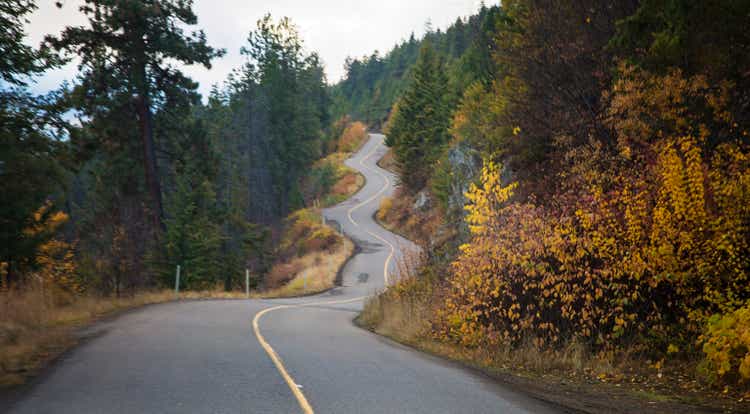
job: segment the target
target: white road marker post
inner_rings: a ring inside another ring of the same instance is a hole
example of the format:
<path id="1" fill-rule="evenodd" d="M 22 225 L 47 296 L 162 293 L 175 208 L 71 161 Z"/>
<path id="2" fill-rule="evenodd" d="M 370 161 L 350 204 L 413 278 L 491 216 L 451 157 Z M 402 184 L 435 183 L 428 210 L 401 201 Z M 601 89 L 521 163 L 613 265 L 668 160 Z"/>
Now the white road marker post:
<path id="1" fill-rule="evenodd" d="M 249 292 L 249 269 L 246 269 L 246 274 L 245 285 L 246 295 L 249 299 L 250 290 Z"/>
<path id="2" fill-rule="evenodd" d="M 175 290 L 176 297 L 177 296 L 179 296 L 180 282 L 180 272 L 181 268 L 179 264 L 178 264 L 176 268 Z"/>

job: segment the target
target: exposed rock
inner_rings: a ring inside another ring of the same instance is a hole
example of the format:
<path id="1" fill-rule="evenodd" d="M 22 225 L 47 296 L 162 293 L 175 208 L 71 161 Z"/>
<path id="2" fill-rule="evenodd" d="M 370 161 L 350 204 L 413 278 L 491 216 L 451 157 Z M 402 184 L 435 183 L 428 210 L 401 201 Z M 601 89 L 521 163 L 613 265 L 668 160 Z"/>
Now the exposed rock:
<path id="1" fill-rule="evenodd" d="M 413 206 L 414 210 L 422 211 L 426 211 L 430 209 L 431 205 L 431 200 L 426 190 L 422 190 L 417 194 L 415 202 Z"/>
<path id="2" fill-rule="evenodd" d="M 448 206 L 450 210 L 463 211 L 463 207 L 467 201 L 465 194 L 468 190 L 471 183 L 477 175 L 481 167 L 481 158 L 476 150 L 463 143 L 460 143 L 450 149 L 447 156 L 451 171 L 451 175 L 450 192 L 448 196 Z"/>

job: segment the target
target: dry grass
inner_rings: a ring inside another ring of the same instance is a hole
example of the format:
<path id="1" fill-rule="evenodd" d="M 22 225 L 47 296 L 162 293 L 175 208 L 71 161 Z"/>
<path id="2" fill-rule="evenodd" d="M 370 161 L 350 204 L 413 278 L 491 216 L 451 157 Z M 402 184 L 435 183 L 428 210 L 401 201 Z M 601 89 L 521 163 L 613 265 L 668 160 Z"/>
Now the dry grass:
<path id="1" fill-rule="evenodd" d="M 359 173 L 349 169 L 345 175 L 341 177 L 331 189 L 331 195 L 336 198 L 346 199 L 358 191 L 364 184 L 364 177 Z"/>
<path id="2" fill-rule="evenodd" d="M 440 209 L 434 206 L 426 211 L 417 210 L 414 208 L 415 198 L 399 187 L 393 197 L 383 198 L 375 217 L 381 225 L 387 229 L 419 244 L 424 245 L 431 239 L 439 243 L 450 237 L 455 228 L 443 225 L 445 221 Z M 442 234 L 442 240 L 435 239 L 435 234 Z M 443 231 L 437 232 L 442 227 Z"/>
<path id="3" fill-rule="evenodd" d="M 300 257 L 294 257 L 288 262 L 277 265 L 290 272 L 286 276 L 288 283 L 278 287 L 259 293 L 257 297 L 268 298 L 293 297 L 322 292 L 333 287 L 339 270 L 354 252 L 354 243 L 341 236 L 342 240 L 333 252 L 326 250 L 307 253 Z"/>
<path id="4" fill-rule="evenodd" d="M 398 174 L 394 153 L 392 149 L 389 149 L 386 153 L 377 163 L 378 166 L 395 174 Z"/>
<path id="5" fill-rule="evenodd" d="M 349 124 L 344 130 L 338 140 L 337 147 L 338 151 L 348 153 L 356 152 L 363 144 L 367 138 L 367 130 L 366 125 L 358 121 L 356 121 Z"/>
<path id="6" fill-rule="evenodd" d="M 406 252 L 396 261 L 397 271 L 394 277 L 396 281 L 389 289 L 368 299 L 361 314 L 358 318 L 358 323 L 384 335 L 395 338 L 402 342 L 410 343 L 429 335 L 431 312 L 435 309 L 430 300 L 434 298 L 433 289 L 434 285 L 433 281 L 419 275 L 420 267 L 425 258 L 417 252 Z"/>
<path id="7" fill-rule="evenodd" d="M 429 330 L 429 326 L 431 306 L 425 301 L 420 298 L 406 297 L 395 300 L 391 297 L 377 295 L 368 299 L 363 310 L 358 319 L 360 324 L 369 328 L 380 334 L 393 338 L 401 342 L 412 344 L 424 337 Z"/>
<path id="8" fill-rule="evenodd" d="M 60 290 L 35 288 L 0 293 L 0 387 L 21 384 L 41 367 L 71 346 L 76 342 L 75 329 L 91 323 L 102 317 L 121 311 L 149 304 L 172 301 L 177 299 L 173 291 L 142 292 L 129 297 L 113 298 L 73 295 Z M 178 299 L 227 298 L 238 298 L 245 297 L 244 293 L 215 291 L 183 292 Z"/>

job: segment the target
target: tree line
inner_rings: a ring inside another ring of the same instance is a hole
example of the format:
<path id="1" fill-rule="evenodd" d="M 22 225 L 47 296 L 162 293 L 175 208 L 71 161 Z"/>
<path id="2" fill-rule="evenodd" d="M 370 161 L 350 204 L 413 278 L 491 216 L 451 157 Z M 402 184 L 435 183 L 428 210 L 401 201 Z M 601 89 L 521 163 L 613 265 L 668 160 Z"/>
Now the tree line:
<path id="1" fill-rule="evenodd" d="M 387 119 L 396 100 L 413 79 L 412 74 L 423 44 L 428 42 L 442 56 L 450 85 L 446 85 L 455 99 L 464 87 L 479 77 L 486 77 L 491 67 L 489 56 L 485 51 L 491 44 L 488 27 L 494 20 L 498 9 L 482 6 L 478 13 L 467 18 L 459 18 L 445 30 L 438 29 L 434 30 L 428 22 L 426 26 L 426 34 L 418 40 L 413 33 L 405 40 L 396 45 L 384 55 L 377 51 L 362 58 L 348 58 L 345 65 L 346 72 L 344 78 L 332 88 L 332 113 L 337 116 L 348 115 L 365 122 L 375 128 L 382 127 Z"/>
<path id="2" fill-rule="evenodd" d="M 86 0 L 80 7 L 87 24 L 67 27 L 57 36 L 47 36 L 39 48 L 24 45 L 26 19 L 37 7 L 33 0 L 3 0 L 0 9 L 3 31 L 2 41 L 0 109 L 2 142 L 0 150 L 0 191 L 4 196 L 0 209 L 0 259 L 3 290 L 24 285 L 34 276 L 51 279 L 71 291 L 119 295 L 170 284 L 176 264 L 182 266 L 184 288 L 239 288 L 246 268 L 262 277 L 273 259 L 273 244 L 282 217 L 305 203 L 299 185 L 304 171 L 327 150 L 330 99 L 322 65 L 316 53 L 305 53 L 295 27 L 287 18 L 276 21 L 267 15 L 251 31 L 241 51 L 247 61 L 220 86 L 215 86 L 205 104 L 197 91 L 197 83 L 182 73 L 183 64 L 208 67 L 225 52 L 211 46 L 202 31 L 193 29 L 198 22 L 190 1 L 158 0 Z M 31 93 L 28 85 L 44 72 L 78 58 L 76 81 L 41 97 Z M 66 272 L 45 272 L 44 263 L 55 263 Z"/>

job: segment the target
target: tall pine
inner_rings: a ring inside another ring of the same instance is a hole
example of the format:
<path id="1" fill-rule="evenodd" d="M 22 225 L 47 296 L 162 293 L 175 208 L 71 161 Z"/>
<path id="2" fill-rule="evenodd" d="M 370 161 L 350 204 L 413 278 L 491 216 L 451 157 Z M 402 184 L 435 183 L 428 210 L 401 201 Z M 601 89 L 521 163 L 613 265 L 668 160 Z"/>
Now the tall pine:
<path id="1" fill-rule="evenodd" d="M 449 88 L 443 59 L 434 49 L 429 41 L 425 41 L 422 46 L 419 57 L 413 71 L 413 80 L 396 105 L 388 126 L 387 145 L 393 148 L 402 183 L 412 191 L 417 191 L 425 186 L 433 167 L 449 140 L 449 129 L 451 110 Z"/>
<path id="2" fill-rule="evenodd" d="M 43 97 L 34 96 L 26 91 L 25 87 L 32 77 L 60 63 L 45 50 L 33 48 L 24 44 L 26 17 L 36 9 L 35 2 L 28 0 L 0 0 L 0 94 L 0 264 L 1 288 L 18 281 L 22 272 L 34 267 L 37 247 L 50 235 L 45 233 L 31 233 L 24 230 L 39 221 L 34 218 L 34 212 L 41 208 L 62 183 L 64 169 L 60 157 L 66 152 L 67 146 L 65 142 L 55 138 L 58 127 L 62 126 L 60 113 L 52 103 L 56 94 Z M 48 207 L 42 221 L 55 210 Z"/>
<path id="3" fill-rule="evenodd" d="M 183 74 L 172 62 L 191 64 L 197 63 L 209 68 L 211 59 L 223 53 L 208 46 L 203 31 L 186 34 L 183 27 L 197 24 L 197 18 L 192 9 L 192 0 L 86 0 L 79 10 L 88 17 L 89 26 L 67 27 L 59 38 L 48 38 L 48 42 L 57 49 L 80 58 L 80 83 L 76 86 L 79 108 L 84 114 L 94 118 L 106 118 L 123 110 L 127 119 L 136 120 L 145 186 L 150 199 L 149 213 L 154 232 L 163 227 L 162 193 L 156 154 L 156 141 L 154 137 L 154 113 L 179 96 L 193 93 L 197 85 Z M 133 137 L 121 136 L 117 138 L 128 140 Z"/>

